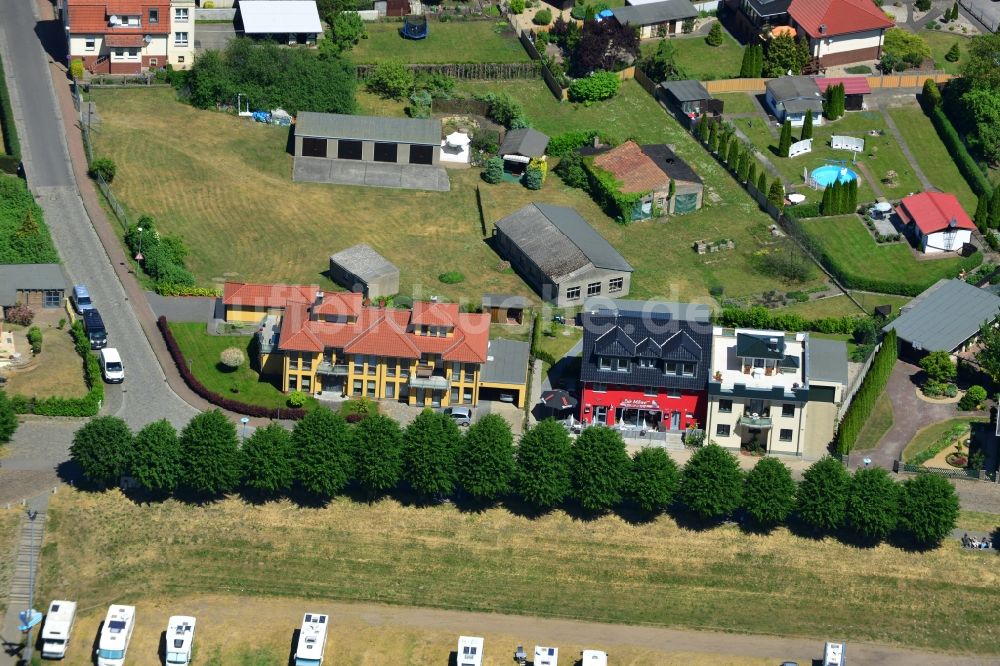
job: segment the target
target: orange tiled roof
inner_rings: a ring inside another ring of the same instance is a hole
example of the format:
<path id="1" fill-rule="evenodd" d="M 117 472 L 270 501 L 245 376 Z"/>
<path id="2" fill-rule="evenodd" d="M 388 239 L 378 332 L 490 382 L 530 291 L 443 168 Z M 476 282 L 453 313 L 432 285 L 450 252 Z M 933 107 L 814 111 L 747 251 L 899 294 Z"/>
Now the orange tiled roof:
<path id="1" fill-rule="evenodd" d="M 230 282 L 224 285 L 223 304 L 283 309 L 278 348 L 287 351 L 321 352 L 326 348 L 343 349 L 345 353 L 416 359 L 425 353 L 441 355 L 444 361 L 486 363 L 490 320 L 487 314 L 461 313 L 456 304 L 417 301 L 411 310 L 362 307 L 360 295 L 347 292 L 324 293 L 322 303 L 314 306 L 316 286 L 247 284 Z M 424 325 L 446 326 L 452 330 L 449 337 L 424 336 L 416 334 L 411 328 Z M 349 322 L 332 322 L 309 319 L 312 311 L 318 314 L 342 314 L 352 316 Z"/>
<path id="2" fill-rule="evenodd" d="M 170 30 L 170 2 L 151 0 L 66 0 L 71 34 L 89 33 L 94 34 L 112 33 L 119 35 L 167 34 Z M 134 27 L 118 26 L 113 28 L 108 24 L 111 15 L 128 16 L 141 15 L 142 26 Z M 149 9 L 159 9 L 159 22 L 151 25 L 148 20 Z"/>
<path id="3" fill-rule="evenodd" d="M 653 160 L 644 153 L 639 145 L 630 140 L 613 149 L 594 158 L 594 164 L 610 173 L 623 184 L 619 190 L 624 193 L 637 193 L 664 189 L 669 185 L 670 177 L 660 169 Z"/>
<path id="4" fill-rule="evenodd" d="M 128 34 L 124 35 L 120 34 L 114 34 L 106 36 L 105 41 L 108 47 L 142 47 L 144 42 L 143 40 L 143 36 L 138 34 Z"/>
<path id="5" fill-rule="evenodd" d="M 788 13 L 795 22 L 802 27 L 811 38 L 818 39 L 877 29 L 884 30 L 895 25 L 872 0 L 793 0 L 789 6 Z"/>

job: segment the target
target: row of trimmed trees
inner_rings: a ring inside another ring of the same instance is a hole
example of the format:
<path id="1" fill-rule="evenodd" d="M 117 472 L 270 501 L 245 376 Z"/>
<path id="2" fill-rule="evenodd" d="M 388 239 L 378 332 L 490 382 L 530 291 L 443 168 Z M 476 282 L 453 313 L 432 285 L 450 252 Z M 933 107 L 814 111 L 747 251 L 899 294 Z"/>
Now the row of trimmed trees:
<path id="1" fill-rule="evenodd" d="M 851 476 L 837 460 L 826 457 L 811 466 L 797 485 L 788 467 L 776 458 L 765 458 L 744 474 L 735 455 L 712 443 L 696 451 L 682 471 L 662 448 L 645 448 L 631 458 L 619 433 L 603 426 L 588 428 L 574 441 L 561 424 L 549 419 L 526 431 L 516 448 L 509 425 L 498 415 L 488 415 L 462 433 L 448 416 L 425 409 L 405 430 L 390 418 L 375 414 L 352 426 L 325 407 L 311 412 L 290 431 L 275 423 L 258 429 L 241 445 L 234 425 L 219 410 L 198 414 L 178 434 L 167 421 L 155 421 L 133 434 L 121 418 L 97 417 L 77 431 L 70 452 L 89 480 L 100 486 L 112 485 L 128 474 L 145 490 L 164 496 L 179 489 L 201 496 L 217 496 L 241 488 L 268 496 L 297 489 L 320 500 L 335 496 L 352 485 L 372 497 L 403 487 L 428 500 L 458 495 L 486 504 L 515 495 L 539 510 L 549 510 L 572 500 L 587 511 L 600 512 L 627 503 L 651 516 L 674 506 L 706 522 L 737 516 L 756 528 L 771 529 L 794 516 L 809 529 L 830 533 L 846 528 L 867 541 L 881 541 L 898 530 L 918 544 L 935 545 L 954 528 L 959 504 L 953 488 L 945 479 L 923 475 L 897 485 L 883 469 L 863 469 Z"/>
<path id="2" fill-rule="evenodd" d="M 784 188 L 779 178 L 772 182 L 769 187 L 765 169 L 759 165 L 756 156 L 756 148 L 751 144 L 742 142 L 731 125 L 710 120 L 704 113 L 695 125 L 694 133 L 706 148 L 726 164 L 741 185 L 753 185 L 760 192 L 766 195 L 769 201 L 779 208 L 784 205 Z"/>

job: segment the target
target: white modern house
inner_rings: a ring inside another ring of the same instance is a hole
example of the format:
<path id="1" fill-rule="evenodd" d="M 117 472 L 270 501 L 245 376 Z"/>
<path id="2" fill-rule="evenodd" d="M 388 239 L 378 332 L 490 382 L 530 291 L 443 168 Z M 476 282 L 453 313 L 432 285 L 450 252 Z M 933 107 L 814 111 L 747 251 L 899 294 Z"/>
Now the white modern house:
<path id="1" fill-rule="evenodd" d="M 960 251 L 972 242 L 972 233 L 976 227 L 955 196 L 949 193 L 933 192 L 923 192 L 903 198 L 896 210 L 905 228 L 914 236 L 923 252 L 929 254 Z"/>
<path id="2" fill-rule="evenodd" d="M 732 449 L 747 447 L 757 448 L 769 454 L 783 454 L 815 459 L 822 457 L 833 438 L 839 410 L 847 388 L 847 361 L 846 344 L 842 341 L 814 339 L 807 333 L 717 328 L 713 329 L 711 367 L 708 387 L 707 436 L 721 446 Z"/>

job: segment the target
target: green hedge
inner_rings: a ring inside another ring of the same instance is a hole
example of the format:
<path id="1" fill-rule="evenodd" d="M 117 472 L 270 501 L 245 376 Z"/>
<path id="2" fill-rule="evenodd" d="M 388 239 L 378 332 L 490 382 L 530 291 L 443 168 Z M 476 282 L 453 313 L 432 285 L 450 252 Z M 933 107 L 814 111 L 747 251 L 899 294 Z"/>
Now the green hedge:
<path id="1" fill-rule="evenodd" d="M 97 415 L 104 397 L 104 388 L 98 359 L 90 350 L 90 343 L 80 320 L 73 324 L 71 329 L 77 353 L 81 355 L 84 364 L 85 380 L 89 390 L 83 398 L 64 398 L 58 397 L 38 398 L 16 395 L 11 397 L 11 403 L 17 413 L 48 416 L 83 417 Z"/>
<path id="2" fill-rule="evenodd" d="M 555 358 L 549 353 L 540 347 L 542 332 L 542 328 L 540 314 L 535 314 L 533 319 L 531 343 L 531 353 L 533 357 L 546 363 L 552 366 L 556 364 Z"/>
<path id="3" fill-rule="evenodd" d="M 812 320 L 795 313 L 785 312 L 775 313 L 763 306 L 755 306 L 748 308 L 733 306 L 725 306 L 714 318 L 719 326 L 771 330 L 780 330 L 790 332 L 810 331 L 828 334 L 850 334 L 854 332 L 856 324 L 863 316 L 826 317 Z"/>
<path id="4" fill-rule="evenodd" d="M 630 223 L 636 210 L 642 199 L 649 192 L 626 193 L 619 191 L 623 184 L 611 174 L 593 164 L 593 158 L 588 158 L 583 161 L 590 185 L 589 190 L 596 203 L 611 217 L 622 223 Z"/>
<path id="5" fill-rule="evenodd" d="M 572 152 L 591 143 L 598 134 L 597 130 L 580 130 L 567 132 L 551 137 L 547 147 L 546 153 L 551 156 L 558 157 L 563 157 Z"/>
<path id="6" fill-rule="evenodd" d="M 844 455 L 850 453 L 857 440 L 858 435 L 870 416 L 878 398 L 884 391 L 897 358 L 897 339 L 895 330 L 891 330 L 885 335 L 881 347 L 875 356 L 868 372 L 864 378 L 838 428 L 836 439 L 836 449 L 839 454 Z"/>
<path id="7" fill-rule="evenodd" d="M 8 158 L 7 162 L 14 160 L 19 164 L 21 157 L 21 151 L 8 90 L 6 86 L 3 63 L 0 58 L 0 126 L 2 130 L 3 145 Z"/>
<path id="8" fill-rule="evenodd" d="M 959 134 L 940 106 L 935 106 L 926 111 L 939 136 L 944 144 L 959 170 L 968 183 L 971 189 L 978 195 L 990 195 L 993 189 L 988 179 L 968 151 Z"/>

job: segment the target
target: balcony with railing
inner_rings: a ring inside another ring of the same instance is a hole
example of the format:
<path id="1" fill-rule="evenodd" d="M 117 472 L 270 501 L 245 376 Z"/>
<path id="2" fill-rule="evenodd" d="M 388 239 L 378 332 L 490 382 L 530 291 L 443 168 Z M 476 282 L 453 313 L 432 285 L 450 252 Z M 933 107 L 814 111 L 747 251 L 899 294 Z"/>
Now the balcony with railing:
<path id="1" fill-rule="evenodd" d="M 743 416 L 740 417 L 739 422 L 741 426 L 757 428 L 768 428 L 772 427 L 772 419 L 767 412 L 761 414 L 757 413 L 745 412 Z"/>
<path id="2" fill-rule="evenodd" d="M 418 366 L 408 383 L 411 388 L 417 388 L 443 390 L 450 388 L 450 382 L 442 370 L 435 371 L 434 367 L 426 366 Z"/>
<path id="3" fill-rule="evenodd" d="M 348 364 L 336 364 L 329 361 L 321 361 L 317 368 L 317 374 L 336 376 L 345 376 L 349 374 L 349 368 Z"/>

